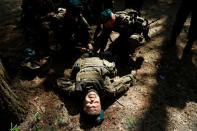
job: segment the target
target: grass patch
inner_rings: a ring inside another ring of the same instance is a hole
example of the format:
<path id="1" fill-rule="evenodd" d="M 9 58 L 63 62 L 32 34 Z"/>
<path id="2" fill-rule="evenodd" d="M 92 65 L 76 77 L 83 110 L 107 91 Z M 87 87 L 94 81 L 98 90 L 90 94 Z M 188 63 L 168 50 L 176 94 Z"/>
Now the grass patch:
<path id="1" fill-rule="evenodd" d="M 32 116 L 32 119 L 31 117 L 32 121 L 36 122 L 35 123 L 39 122 L 39 121 L 41 117 L 40 118 L 40 114 L 41 113 L 37 112 Z"/>
<path id="2" fill-rule="evenodd" d="M 13 126 L 12 122 L 11 124 L 11 126 L 9 130 L 10 131 L 19 131 L 18 127 L 16 126 L 18 125 Z"/>
<path id="3" fill-rule="evenodd" d="M 126 127 L 128 130 L 132 130 L 133 129 L 141 123 L 140 120 L 139 120 L 134 117 L 129 117 L 131 118 L 126 118 L 125 123 Z"/>

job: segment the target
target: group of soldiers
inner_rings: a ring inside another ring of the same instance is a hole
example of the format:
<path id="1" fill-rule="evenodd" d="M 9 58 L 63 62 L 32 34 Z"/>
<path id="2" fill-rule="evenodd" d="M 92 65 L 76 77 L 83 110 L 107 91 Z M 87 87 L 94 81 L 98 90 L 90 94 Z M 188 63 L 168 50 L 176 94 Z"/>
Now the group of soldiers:
<path id="1" fill-rule="evenodd" d="M 133 82 L 134 74 L 129 74 L 122 77 L 118 80 L 111 79 L 117 74 L 117 70 L 115 64 L 119 63 L 126 64 L 130 59 L 129 54 L 134 52 L 137 46 L 141 43 L 149 40 L 148 32 L 149 30 L 149 24 L 147 20 L 141 17 L 139 13 L 135 10 L 123 11 L 113 13 L 111 9 L 106 9 L 101 11 L 96 19 L 98 20 L 97 24 L 97 28 L 94 34 L 94 40 L 90 34 L 90 26 L 85 18 L 83 14 L 84 10 L 84 5 L 78 0 L 23 0 L 23 9 L 22 20 L 24 24 L 24 32 L 26 33 L 28 42 L 32 39 L 37 41 L 35 43 L 42 44 L 49 51 L 49 33 L 52 29 L 56 39 L 56 42 L 62 46 L 62 51 L 74 54 L 88 52 L 86 56 L 81 57 L 74 63 L 71 74 L 69 79 L 61 78 L 57 79 L 57 86 L 69 96 L 80 96 L 83 98 L 83 112 L 89 117 L 93 118 L 97 124 L 101 123 L 104 118 L 104 112 L 101 106 L 100 97 L 114 97 L 128 90 L 131 86 Z M 113 30 L 119 33 L 119 37 L 114 41 L 111 40 L 110 35 Z M 109 38 L 111 42 L 110 46 L 106 49 Z M 96 56 L 90 56 L 90 53 L 97 54 Z"/>

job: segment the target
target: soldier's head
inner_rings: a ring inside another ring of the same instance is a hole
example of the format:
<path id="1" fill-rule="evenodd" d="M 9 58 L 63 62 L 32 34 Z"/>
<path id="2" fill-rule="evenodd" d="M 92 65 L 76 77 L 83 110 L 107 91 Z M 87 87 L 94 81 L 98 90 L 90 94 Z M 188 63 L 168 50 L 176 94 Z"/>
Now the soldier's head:
<path id="1" fill-rule="evenodd" d="M 101 13 L 100 19 L 102 24 L 103 24 L 105 28 L 112 28 L 114 24 L 116 19 L 114 14 L 113 13 L 110 9 L 107 9 L 102 12 Z"/>
<path id="2" fill-rule="evenodd" d="M 88 92 L 85 97 L 83 104 L 83 109 L 84 113 L 88 114 L 89 115 L 99 115 L 101 112 L 101 103 L 100 98 L 96 91 L 94 90 L 92 90 Z"/>
<path id="3" fill-rule="evenodd" d="M 83 104 L 83 112 L 87 115 L 87 119 L 93 123 L 96 124 L 101 124 L 104 119 L 104 112 L 101 107 L 101 103 L 100 98 L 98 94 L 95 90 L 91 90 L 86 94 Z"/>

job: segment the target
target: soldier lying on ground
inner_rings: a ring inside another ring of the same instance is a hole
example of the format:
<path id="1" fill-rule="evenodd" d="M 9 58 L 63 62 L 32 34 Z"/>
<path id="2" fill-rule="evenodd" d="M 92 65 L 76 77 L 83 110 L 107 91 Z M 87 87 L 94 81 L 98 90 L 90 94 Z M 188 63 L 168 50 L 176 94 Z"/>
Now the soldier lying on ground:
<path id="1" fill-rule="evenodd" d="M 69 80 L 64 78 L 61 78 L 57 80 L 57 84 L 60 89 L 64 91 L 66 95 L 73 96 L 82 96 L 78 98 L 84 98 L 83 103 L 83 112 L 88 116 L 94 119 L 97 124 L 101 123 L 104 118 L 104 112 L 102 109 L 101 104 L 100 97 L 114 97 L 128 90 L 131 86 L 133 82 L 133 78 L 134 78 L 133 74 L 130 74 L 122 77 L 117 81 L 110 79 L 112 77 L 116 75 L 117 70 L 116 70 L 114 62 L 108 62 L 108 61 L 103 59 L 103 60 L 98 57 L 90 57 L 88 58 L 79 58 L 75 63 L 73 67 L 71 75 Z"/>
<path id="2" fill-rule="evenodd" d="M 120 61 L 122 58 L 123 62 L 128 62 L 127 59 L 129 59 L 129 53 L 133 53 L 138 44 L 144 40 L 148 41 L 149 39 L 148 33 L 149 29 L 148 22 L 147 20 L 139 16 L 137 11 L 133 10 L 128 11 L 130 12 L 122 11 L 114 13 L 109 9 L 107 9 L 101 13 L 101 24 L 97 29 L 95 33 L 95 49 L 96 51 L 100 49 L 100 52 L 103 52 L 110 37 L 111 32 L 114 31 L 118 32 L 120 34 L 117 40 L 111 44 L 111 50 L 110 48 L 111 54 L 115 56 L 116 55 L 120 57 Z"/>

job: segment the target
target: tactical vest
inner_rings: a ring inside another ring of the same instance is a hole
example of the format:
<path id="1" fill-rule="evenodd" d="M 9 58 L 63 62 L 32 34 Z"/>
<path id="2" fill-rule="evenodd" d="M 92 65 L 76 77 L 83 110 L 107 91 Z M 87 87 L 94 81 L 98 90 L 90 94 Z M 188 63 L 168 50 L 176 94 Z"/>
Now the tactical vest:
<path id="1" fill-rule="evenodd" d="M 91 82 L 97 80 L 102 81 L 104 76 L 109 72 L 116 72 L 115 65 L 114 63 L 111 63 L 105 60 L 101 60 L 100 58 L 96 57 L 93 57 L 89 58 L 81 59 L 80 64 L 80 69 L 76 76 L 76 81 L 80 81 Z"/>

